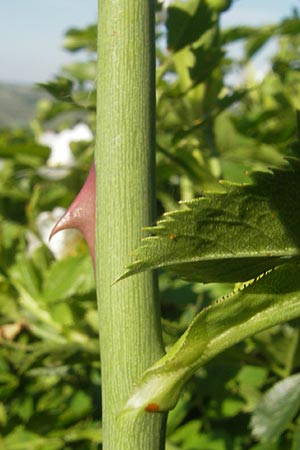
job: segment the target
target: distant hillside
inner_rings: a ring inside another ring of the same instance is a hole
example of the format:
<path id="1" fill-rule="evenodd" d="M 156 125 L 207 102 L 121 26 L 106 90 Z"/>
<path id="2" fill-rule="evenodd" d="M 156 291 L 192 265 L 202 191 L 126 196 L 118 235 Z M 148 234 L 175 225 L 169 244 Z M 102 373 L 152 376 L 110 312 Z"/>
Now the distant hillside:
<path id="1" fill-rule="evenodd" d="M 27 85 L 8 84 L 0 82 L 0 127 L 5 127 L 26 126 L 34 115 L 36 102 L 47 95 L 47 94 L 40 89 Z"/>

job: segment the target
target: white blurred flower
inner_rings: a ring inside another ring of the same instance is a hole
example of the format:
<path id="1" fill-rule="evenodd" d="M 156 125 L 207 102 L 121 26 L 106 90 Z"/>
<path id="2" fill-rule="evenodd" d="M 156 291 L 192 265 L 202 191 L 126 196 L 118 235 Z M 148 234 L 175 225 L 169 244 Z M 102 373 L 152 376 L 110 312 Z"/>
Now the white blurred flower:
<path id="1" fill-rule="evenodd" d="M 49 146 L 51 150 L 50 156 L 47 162 L 47 167 L 39 169 L 39 173 L 43 176 L 52 179 L 63 179 L 69 172 L 69 168 L 75 164 L 75 160 L 70 147 L 70 142 L 88 141 L 92 140 L 93 136 L 91 131 L 87 125 L 79 122 L 73 129 L 66 129 L 59 133 L 48 131 L 41 135 L 39 141 L 41 144 Z"/>

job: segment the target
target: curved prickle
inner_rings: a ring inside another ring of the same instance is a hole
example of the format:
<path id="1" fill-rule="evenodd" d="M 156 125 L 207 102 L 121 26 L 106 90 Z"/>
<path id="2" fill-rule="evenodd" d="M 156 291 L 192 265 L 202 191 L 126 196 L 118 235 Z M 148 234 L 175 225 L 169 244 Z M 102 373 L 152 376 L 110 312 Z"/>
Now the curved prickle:
<path id="1" fill-rule="evenodd" d="M 94 162 L 93 161 L 88 176 L 82 188 L 70 206 L 65 213 L 59 220 L 51 231 L 49 239 L 50 239 L 58 232 L 62 230 L 74 228 L 79 230 L 83 235 L 88 245 L 94 266 L 95 266 L 95 200 L 96 196 L 95 191 L 96 187 L 95 168 Z"/>

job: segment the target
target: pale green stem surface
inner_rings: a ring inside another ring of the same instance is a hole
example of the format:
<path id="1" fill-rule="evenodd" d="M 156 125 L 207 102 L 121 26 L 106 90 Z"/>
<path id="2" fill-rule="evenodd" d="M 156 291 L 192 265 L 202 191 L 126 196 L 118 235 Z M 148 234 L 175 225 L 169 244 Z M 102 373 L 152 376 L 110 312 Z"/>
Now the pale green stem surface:
<path id="1" fill-rule="evenodd" d="M 97 232 L 96 270 L 100 336 L 103 418 L 103 450 L 158 450 L 164 448 L 165 415 L 144 412 L 137 417 L 119 415 L 133 389 L 134 384 L 139 380 L 143 372 L 163 354 L 156 278 L 150 271 L 113 284 L 114 280 L 121 274 L 130 261 L 131 253 L 139 244 L 143 234 L 142 227 L 153 223 L 154 217 L 155 156 L 154 151 L 155 131 L 155 101 L 154 2 L 150 0 L 99 0 L 98 42 L 97 113 L 97 141 L 95 157 L 97 180 Z"/>

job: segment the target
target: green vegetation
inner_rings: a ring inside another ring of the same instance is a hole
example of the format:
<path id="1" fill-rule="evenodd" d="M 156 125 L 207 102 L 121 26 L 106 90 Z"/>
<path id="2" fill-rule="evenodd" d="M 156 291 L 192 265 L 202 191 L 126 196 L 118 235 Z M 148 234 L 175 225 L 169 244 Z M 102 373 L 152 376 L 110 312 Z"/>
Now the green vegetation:
<path id="1" fill-rule="evenodd" d="M 176 2 L 169 7 L 167 21 L 157 3 L 156 138 L 156 189 L 157 225 L 147 216 L 144 241 L 140 242 L 141 228 L 128 238 L 128 247 L 119 260 L 118 240 L 107 266 L 106 234 L 124 219 L 124 229 L 129 231 L 128 223 L 138 198 L 135 191 L 128 193 L 128 185 L 122 206 L 115 200 L 107 218 L 101 219 L 107 233 L 99 238 L 105 250 L 98 270 L 105 278 L 105 293 L 114 288 L 119 300 L 113 303 L 112 317 L 124 324 L 124 342 L 138 322 L 129 310 L 130 302 L 119 297 L 126 285 L 136 287 L 141 279 L 152 280 L 150 269 L 156 268 L 159 278 L 159 299 L 165 356 L 160 359 L 160 351 L 153 347 L 154 356 L 137 355 L 143 368 L 136 366 L 126 382 L 126 398 L 120 407 L 121 426 L 133 433 L 132 420 L 137 416 L 143 440 L 147 420 L 156 426 L 162 415 L 143 411 L 169 411 L 166 433 L 166 450 L 298 450 L 300 446 L 300 409 L 299 376 L 300 362 L 299 191 L 300 143 L 297 136 L 300 101 L 300 79 L 298 59 L 300 40 L 300 20 L 296 11 L 278 24 L 261 27 L 237 27 L 226 30 L 220 29 L 220 16 L 226 8 L 235 6 L 226 1 L 189 0 Z M 100 368 L 98 337 L 99 331 L 95 284 L 92 265 L 86 244 L 78 234 L 64 234 L 49 244 L 46 231 L 57 218 L 57 207 L 66 209 L 80 189 L 93 159 L 94 142 L 74 142 L 70 145 L 75 163 L 61 172 L 47 165 L 51 149 L 38 143 L 41 133 L 52 124 L 57 129 L 71 128 L 80 117 L 96 135 L 96 96 L 93 87 L 96 76 L 96 27 L 92 26 L 82 30 L 69 30 L 64 43 L 69 51 L 85 50 L 87 62 L 65 67 L 57 78 L 43 85 L 48 97 L 39 103 L 30 127 L 3 127 L 0 131 L 0 412 L 0 448 L 7 450 L 100 450 L 103 445 L 100 386 L 108 374 Z M 275 36 L 278 40 L 278 48 L 264 79 L 258 83 L 250 70 L 238 86 L 229 86 L 227 76 L 234 70 L 249 67 L 256 53 Z M 106 139 L 110 126 L 129 130 L 132 119 L 123 117 L 119 109 L 114 116 L 118 120 L 102 129 Z M 126 168 L 129 183 L 137 174 L 131 173 L 122 153 L 111 174 L 116 178 Z M 233 60 L 226 46 L 237 41 L 245 45 L 242 61 Z M 112 186 L 107 179 L 101 202 L 108 208 Z M 160 329 L 153 319 L 153 329 L 145 331 L 148 341 Z M 114 159 L 112 153 L 103 153 L 103 163 Z M 113 329 L 106 306 L 104 321 Z M 117 76 L 113 68 L 105 83 Z M 114 379 L 123 380 L 121 370 Z M 124 350 L 118 357 L 124 362 Z M 135 156 L 130 167 L 135 168 Z"/>

